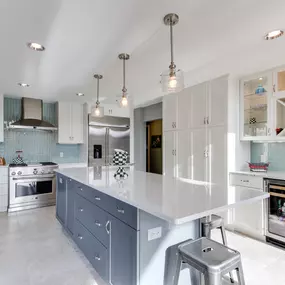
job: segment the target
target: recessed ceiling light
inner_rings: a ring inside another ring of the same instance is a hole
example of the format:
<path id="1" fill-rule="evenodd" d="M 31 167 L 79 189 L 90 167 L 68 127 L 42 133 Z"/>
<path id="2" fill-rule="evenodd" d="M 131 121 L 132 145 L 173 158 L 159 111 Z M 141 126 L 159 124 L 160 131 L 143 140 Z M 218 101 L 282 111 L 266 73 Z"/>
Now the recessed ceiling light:
<path id="1" fill-rule="evenodd" d="M 260 76 L 259 81 L 262 81 L 264 79 L 261 77 Z"/>
<path id="2" fill-rule="evenodd" d="M 44 51 L 45 49 L 45 47 L 37 43 L 32 42 L 28 42 L 30 43 L 27 43 L 27 46 L 32 49 L 36 51 Z"/>
<path id="3" fill-rule="evenodd" d="M 266 34 L 265 38 L 266 40 L 270 40 L 275 39 L 282 36 L 284 33 L 284 31 L 280 30 L 276 30 L 272 31 L 267 34 Z"/>
<path id="4" fill-rule="evenodd" d="M 30 85 L 26 83 L 18 83 L 19 86 L 24 87 L 29 87 Z"/>
<path id="5" fill-rule="evenodd" d="M 80 97 L 85 95 L 83 94 L 85 93 L 79 93 L 81 92 L 75 94 Z"/>

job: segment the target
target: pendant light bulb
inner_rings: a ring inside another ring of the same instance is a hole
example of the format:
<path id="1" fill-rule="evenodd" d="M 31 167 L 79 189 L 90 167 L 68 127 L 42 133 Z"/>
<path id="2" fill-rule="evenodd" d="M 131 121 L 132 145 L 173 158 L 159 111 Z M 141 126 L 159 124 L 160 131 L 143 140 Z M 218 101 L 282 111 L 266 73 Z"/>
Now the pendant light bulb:
<path id="1" fill-rule="evenodd" d="M 128 105 L 128 100 L 126 96 L 124 94 L 121 99 L 121 104 L 123 107 L 127 107 Z"/>
<path id="2" fill-rule="evenodd" d="M 96 117 L 100 117 L 101 114 L 99 106 L 97 105 L 95 109 L 95 113 L 94 111 Z"/>
<path id="3" fill-rule="evenodd" d="M 171 90 L 172 89 L 177 87 L 177 80 L 176 76 L 170 76 L 169 79 L 168 86 Z"/>

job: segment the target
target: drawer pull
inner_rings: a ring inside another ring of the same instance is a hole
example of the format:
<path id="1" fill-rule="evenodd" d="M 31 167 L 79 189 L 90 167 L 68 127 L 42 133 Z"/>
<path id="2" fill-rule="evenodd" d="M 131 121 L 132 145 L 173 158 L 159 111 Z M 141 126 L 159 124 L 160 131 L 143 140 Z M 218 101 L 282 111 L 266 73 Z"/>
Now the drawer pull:
<path id="1" fill-rule="evenodd" d="M 83 208 L 79 208 L 79 211 L 82 212 L 85 210 Z"/>
<path id="2" fill-rule="evenodd" d="M 78 239 L 82 240 L 84 238 L 82 236 L 78 235 Z"/>
<path id="3" fill-rule="evenodd" d="M 249 183 L 249 180 L 241 180 L 241 182 L 248 183 Z"/>
<path id="4" fill-rule="evenodd" d="M 83 188 L 81 187 L 77 187 L 82 191 L 83 191 Z"/>
<path id="5" fill-rule="evenodd" d="M 96 196 L 95 195 L 95 200 L 100 201 L 102 199 L 100 197 Z"/>
<path id="6" fill-rule="evenodd" d="M 99 221 L 95 221 L 95 225 L 99 227 L 103 226 L 102 225 Z"/>
<path id="7" fill-rule="evenodd" d="M 101 257 L 97 255 L 96 257 L 95 255 L 95 260 L 100 261 L 101 259 Z"/>
<path id="8" fill-rule="evenodd" d="M 108 235 L 110 234 L 110 230 L 109 225 L 110 225 L 110 221 L 107 221 L 106 225 L 105 226 L 106 231 Z"/>
<path id="9" fill-rule="evenodd" d="M 119 209 L 117 208 L 118 213 L 124 214 L 124 209 Z"/>

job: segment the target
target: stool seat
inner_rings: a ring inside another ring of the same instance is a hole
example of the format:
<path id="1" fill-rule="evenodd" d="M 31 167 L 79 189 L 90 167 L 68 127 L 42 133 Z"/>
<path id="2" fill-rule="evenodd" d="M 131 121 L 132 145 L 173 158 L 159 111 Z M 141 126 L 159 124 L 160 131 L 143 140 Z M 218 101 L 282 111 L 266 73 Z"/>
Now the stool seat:
<path id="1" fill-rule="evenodd" d="M 200 272 L 204 273 L 206 272 L 215 274 L 220 273 L 226 271 L 230 268 L 232 264 L 237 264 L 240 260 L 240 253 L 212 240 L 205 238 L 201 238 L 194 241 L 189 241 L 180 245 L 178 248 L 182 256 L 182 260 L 190 264 L 195 263 L 196 267 L 200 268 Z"/>

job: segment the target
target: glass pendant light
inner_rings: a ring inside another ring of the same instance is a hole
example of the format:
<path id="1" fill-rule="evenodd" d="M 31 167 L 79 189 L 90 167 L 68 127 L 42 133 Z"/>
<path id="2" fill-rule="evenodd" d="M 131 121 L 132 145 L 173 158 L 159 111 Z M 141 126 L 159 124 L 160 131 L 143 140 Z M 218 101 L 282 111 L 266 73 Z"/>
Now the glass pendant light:
<path id="1" fill-rule="evenodd" d="M 128 105 L 128 101 L 126 85 L 125 74 L 125 64 L 126 60 L 129 60 L 130 56 L 129 54 L 123 53 L 121 54 L 119 54 L 119 59 L 122 60 L 123 60 L 123 81 L 122 96 L 119 101 L 119 102 L 120 107 L 127 107 Z"/>
<path id="2" fill-rule="evenodd" d="M 100 107 L 99 94 L 99 80 L 103 78 L 103 76 L 99 74 L 95 74 L 94 77 L 96 80 L 97 78 L 97 100 L 95 104 L 96 105 L 92 107 L 91 112 L 91 116 L 96 117 L 103 117 L 104 115 L 104 108 L 102 107 Z"/>
<path id="3" fill-rule="evenodd" d="M 184 76 L 182 71 L 176 69 L 176 66 L 174 62 L 173 47 L 173 26 L 175 26 L 179 21 L 179 16 L 176 14 L 170 13 L 172 14 L 167 14 L 164 18 L 164 24 L 168 26 L 170 26 L 170 34 L 171 56 L 171 62 L 168 71 L 164 72 L 161 76 L 162 91 L 166 93 L 170 93 L 177 92 L 181 91 L 184 87 Z"/>

